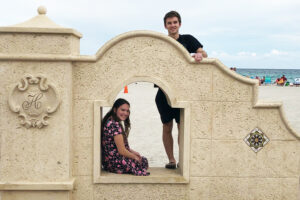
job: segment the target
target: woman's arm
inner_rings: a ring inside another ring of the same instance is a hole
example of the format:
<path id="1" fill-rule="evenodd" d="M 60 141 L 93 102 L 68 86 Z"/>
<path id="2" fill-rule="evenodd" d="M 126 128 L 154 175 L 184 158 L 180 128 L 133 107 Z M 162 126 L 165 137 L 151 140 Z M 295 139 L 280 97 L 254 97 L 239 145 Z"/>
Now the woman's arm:
<path id="1" fill-rule="evenodd" d="M 141 161 L 140 157 L 136 155 L 133 153 L 132 153 L 125 148 L 124 139 L 122 134 L 119 134 L 114 136 L 114 140 L 116 144 L 119 154 L 128 158 L 134 159 L 140 162 Z"/>

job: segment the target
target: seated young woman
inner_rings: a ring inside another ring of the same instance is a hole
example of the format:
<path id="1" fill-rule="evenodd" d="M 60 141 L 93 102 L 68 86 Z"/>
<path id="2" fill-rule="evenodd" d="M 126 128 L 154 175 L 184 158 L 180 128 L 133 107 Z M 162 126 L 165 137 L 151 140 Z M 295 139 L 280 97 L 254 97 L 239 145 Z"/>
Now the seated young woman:
<path id="1" fill-rule="evenodd" d="M 127 140 L 131 126 L 129 117 L 130 113 L 130 106 L 129 102 L 124 99 L 120 98 L 114 102 L 112 109 L 105 115 L 102 121 L 101 133 L 102 161 L 102 165 L 104 170 L 115 173 L 121 174 L 125 173 L 130 174 L 141 176 L 147 176 L 151 173 L 147 172 L 148 166 L 148 160 L 137 152 L 131 149 L 129 145 Z"/>

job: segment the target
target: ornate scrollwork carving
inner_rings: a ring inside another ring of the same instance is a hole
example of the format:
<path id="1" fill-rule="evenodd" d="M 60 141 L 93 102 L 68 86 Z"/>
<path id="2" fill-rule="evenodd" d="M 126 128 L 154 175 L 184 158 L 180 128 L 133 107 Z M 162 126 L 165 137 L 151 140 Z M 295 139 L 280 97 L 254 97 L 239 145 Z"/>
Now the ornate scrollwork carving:
<path id="1" fill-rule="evenodd" d="M 60 102 L 57 91 L 53 85 L 47 83 L 47 78 L 42 75 L 33 76 L 29 74 L 26 74 L 19 83 L 17 83 L 10 93 L 8 101 L 10 109 L 14 112 L 18 113 L 18 115 L 21 119 L 21 124 L 27 128 L 34 127 L 41 128 L 49 124 L 46 120 L 49 116 L 48 114 L 55 112 L 59 106 Z"/>

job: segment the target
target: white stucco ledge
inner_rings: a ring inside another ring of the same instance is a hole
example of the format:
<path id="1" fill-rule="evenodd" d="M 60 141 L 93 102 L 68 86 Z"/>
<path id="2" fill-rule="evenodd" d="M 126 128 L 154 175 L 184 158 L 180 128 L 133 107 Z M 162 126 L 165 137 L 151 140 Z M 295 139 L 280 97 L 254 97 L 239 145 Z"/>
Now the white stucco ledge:
<path id="1" fill-rule="evenodd" d="M 99 183 L 145 183 L 154 184 L 160 183 L 185 184 L 189 183 L 189 180 L 185 179 L 181 174 L 180 176 L 180 169 L 172 170 L 163 168 L 155 167 L 153 168 L 149 168 L 150 176 L 135 176 L 131 174 L 119 174 L 111 173 L 104 171 L 101 172 L 101 177 L 97 178 L 99 179 L 94 182 Z"/>
<path id="2" fill-rule="evenodd" d="M 72 34 L 80 38 L 82 37 L 82 34 L 75 30 L 70 28 L 63 28 L 59 29 L 55 28 L 43 28 L 25 27 L 0 27 L 0 32 L 7 33 L 45 33 L 67 34 Z"/>
<path id="3" fill-rule="evenodd" d="M 281 119 L 285 125 L 288 130 L 297 138 L 300 139 L 300 133 L 299 133 L 293 129 L 291 125 L 287 119 L 283 108 L 283 104 L 282 101 L 274 101 L 258 100 L 254 106 L 254 108 L 275 108 L 279 109 L 279 111 Z"/>
<path id="4" fill-rule="evenodd" d="M 63 61 L 67 61 L 71 62 L 76 61 L 81 62 L 79 61 L 95 62 L 96 58 L 95 60 L 94 56 L 77 56 L 69 55 L 71 56 L 66 55 L 62 55 L 46 54 L 10 54 L 12 55 L 4 54 L 0 54 L 0 60 L 5 60 L 10 61 L 8 60 L 25 61 L 56 61 L 58 62 Z"/>
<path id="5" fill-rule="evenodd" d="M 282 101 L 272 101 L 258 100 L 255 106 L 253 107 L 256 108 L 281 108 L 282 106 Z"/>
<path id="6" fill-rule="evenodd" d="M 30 190 L 34 191 L 41 190 L 63 191 L 69 191 L 73 190 L 74 186 L 75 179 L 72 179 L 72 180 L 64 182 L 0 182 L 0 191 L 14 190 L 15 191 Z"/>

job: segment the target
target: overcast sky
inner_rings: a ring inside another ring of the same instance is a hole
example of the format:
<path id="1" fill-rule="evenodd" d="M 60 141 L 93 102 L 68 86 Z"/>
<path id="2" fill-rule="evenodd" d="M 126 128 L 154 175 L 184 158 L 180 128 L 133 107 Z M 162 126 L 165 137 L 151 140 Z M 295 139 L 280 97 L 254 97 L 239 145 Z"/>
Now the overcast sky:
<path id="1" fill-rule="evenodd" d="M 47 9 L 47 16 L 59 25 L 76 29 L 84 35 L 81 41 L 81 55 L 94 55 L 101 46 L 114 37 L 125 32 L 136 30 L 151 30 L 167 34 L 163 24 L 163 15 L 170 10 L 176 10 L 181 14 L 182 18 L 181 34 L 192 34 L 202 43 L 209 56 L 221 60 L 227 67 L 248 68 L 300 68 L 300 0 L 185 0 L 150 0 L 146 1 L 142 0 L 6 0 L 2 0 L 0 8 L 0 26 L 6 26 L 20 23 L 37 15 L 37 6 L 44 5 Z"/>

